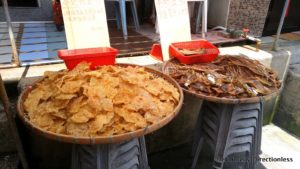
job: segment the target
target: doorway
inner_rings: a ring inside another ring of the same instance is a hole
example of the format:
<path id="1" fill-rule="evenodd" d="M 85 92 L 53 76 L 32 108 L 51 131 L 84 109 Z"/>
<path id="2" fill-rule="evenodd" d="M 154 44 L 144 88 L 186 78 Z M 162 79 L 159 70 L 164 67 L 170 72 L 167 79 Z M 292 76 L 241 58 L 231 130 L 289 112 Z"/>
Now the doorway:
<path id="1" fill-rule="evenodd" d="M 25 0 L 27 1 L 21 0 L 9 0 L 7 1 L 8 5 L 8 6 L 15 7 L 38 7 L 39 3 L 38 0 Z M 0 6 L 2 6 L 2 1 L 0 1 Z"/>
<path id="2" fill-rule="evenodd" d="M 279 25 L 280 19 L 282 14 L 285 1 L 283 0 L 280 1 L 276 0 L 271 0 L 270 7 L 269 5 L 269 10 L 266 22 L 264 27 L 263 36 L 267 36 L 276 34 L 277 29 Z M 286 33 L 300 30 L 300 19 L 299 15 L 300 7 L 300 1 L 298 0 L 290 0 L 288 10 L 285 16 L 285 19 L 282 30 L 282 33 Z"/>

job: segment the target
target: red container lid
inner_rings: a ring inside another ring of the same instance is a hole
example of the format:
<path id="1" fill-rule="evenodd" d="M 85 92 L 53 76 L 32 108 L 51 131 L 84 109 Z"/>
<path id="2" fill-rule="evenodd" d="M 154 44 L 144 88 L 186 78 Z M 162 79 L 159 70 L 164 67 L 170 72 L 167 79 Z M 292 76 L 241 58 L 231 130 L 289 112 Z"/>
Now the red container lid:
<path id="1" fill-rule="evenodd" d="M 191 41 L 181 42 L 171 43 L 169 47 L 169 51 L 170 57 L 174 57 L 178 59 L 181 63 L 188 64 L 199 63 L 210 62 L 214 60 L 219 54 L 220 53 L 218 48 L 206 40 L 194 40 L 196 41 Z M 195 50 L 196 49 L 204 49 L 204 53 L 202 54 L 197 54 L 189 55 L 187 56 L 180 52 L 179 49 Z"/>
<path id="2" fill-rule="evenodd" d="M 96 48 L 74 49 L 70 50 L 64 49 L 66 50 L 59 50 L 58 53 L 58 57 L 64 60 L 65 63 L 68 69 L 72 69 L 78 64 L 83 61 L 91 63 L 91 69 L 95 69 L 95 67 L 103 65 L 111 65 L 115 64 L 115 58 L 118 53 L 118 50 L 111 47 L 98 47 Z"/>

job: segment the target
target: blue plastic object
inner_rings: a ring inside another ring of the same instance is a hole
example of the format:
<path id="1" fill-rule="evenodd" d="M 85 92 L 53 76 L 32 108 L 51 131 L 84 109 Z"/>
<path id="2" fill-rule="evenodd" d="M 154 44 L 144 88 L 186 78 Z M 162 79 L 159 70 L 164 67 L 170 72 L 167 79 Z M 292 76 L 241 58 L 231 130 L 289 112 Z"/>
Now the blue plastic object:
<path id="1" fill-rule="evenodd" d="M 122 27 L 123 35 L 124 39 L 127 39 L 128 35 L 127 28 L 126 11 L 126 2 L 129 2 L 131 7 L 132 14 L 135 27 L 136 30 L 140 29 L 139 28 L 139 22 L 136 7 L 135 0 L 105 0 L 108 1 L 115 1 L 115 13 L 117 22 L 117 26 L 119 29 L 121 25 Z M 117 10 L 118 9 L 120 10 Z"/>

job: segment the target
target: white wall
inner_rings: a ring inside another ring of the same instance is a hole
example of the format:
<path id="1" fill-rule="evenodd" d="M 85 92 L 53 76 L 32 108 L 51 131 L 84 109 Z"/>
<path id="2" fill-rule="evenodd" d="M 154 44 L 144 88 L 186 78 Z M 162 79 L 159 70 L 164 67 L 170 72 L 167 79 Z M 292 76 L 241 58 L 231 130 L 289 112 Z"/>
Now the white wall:
<path id="1" fill-rule="evenodd" d="M 227 21 L 229 9 L 230 3 L 231 0 L 208 0 L 208 26 L 213 27 L 217 26 L 221 26 L 226 27 L 227 25 Z"/>

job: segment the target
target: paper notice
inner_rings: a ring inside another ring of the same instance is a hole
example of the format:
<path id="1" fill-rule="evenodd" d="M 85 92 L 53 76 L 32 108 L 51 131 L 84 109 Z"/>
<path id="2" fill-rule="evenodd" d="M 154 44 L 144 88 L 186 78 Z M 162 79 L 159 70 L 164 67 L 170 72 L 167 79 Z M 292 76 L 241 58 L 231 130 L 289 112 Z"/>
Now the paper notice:
<path id="1" fill-rule="evenodd" d="M 88 48 L 97 47 L 109 47 L 110 45 L 109 38 L 104 1 L 105 0 L 61 0 L 62 9 L 65 28 L 66 35 L 67 39 L 68 49 Z"/>
<path id="2" fill-rule="evenodd" d="M 187 0 L 155 0 L 155 3 L 159 28 L 161 44 L 162 48 L 164 62 L 165 61 L 169 59 L 169 51 L 168 53 L 169 44 L 173 42 L 187 41 L 191 41 L 190 25 L 188 7 Z"/>

